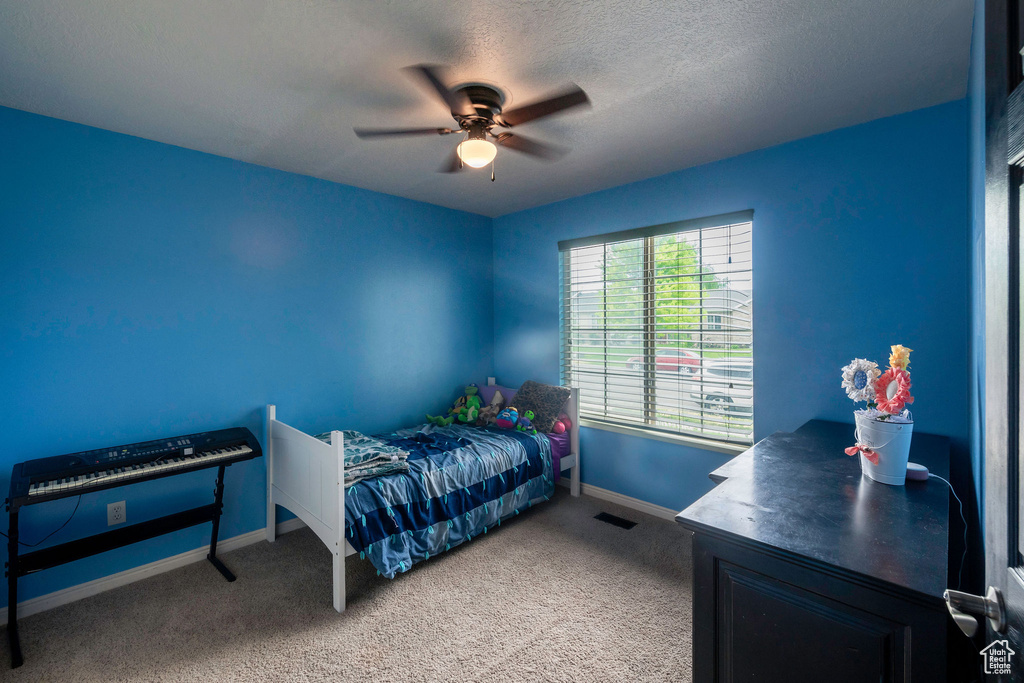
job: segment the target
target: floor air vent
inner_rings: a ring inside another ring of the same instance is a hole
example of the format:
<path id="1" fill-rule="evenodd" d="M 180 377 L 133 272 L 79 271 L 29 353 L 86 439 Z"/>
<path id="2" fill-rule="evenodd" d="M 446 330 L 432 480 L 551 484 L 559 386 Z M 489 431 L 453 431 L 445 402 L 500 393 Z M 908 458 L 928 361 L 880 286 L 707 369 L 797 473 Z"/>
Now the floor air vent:
<path id="1" fill-rule="evenodd" d="M 637 523 L 605 512 L 601 512 L 595 516 L 597 520 L 611 524 L 627 530 L 633 528 Z"/>

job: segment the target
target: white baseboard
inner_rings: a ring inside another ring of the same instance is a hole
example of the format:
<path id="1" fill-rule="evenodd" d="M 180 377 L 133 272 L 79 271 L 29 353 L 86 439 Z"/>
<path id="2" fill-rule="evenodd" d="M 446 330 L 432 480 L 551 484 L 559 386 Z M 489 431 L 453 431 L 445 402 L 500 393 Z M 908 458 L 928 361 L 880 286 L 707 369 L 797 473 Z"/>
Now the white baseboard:
<path id="1" fill-rule="evenodd" d="M 635 498 L 585 483 L 581 483 L 581 494 L 603 500 L 659 518 L 670 520 L 674 520 L 679 511 L 657 505 Z M 567 488 L 569 487 L 568 479 L 563 477 L 559 480 L 559 484 Z"/>
<path id="2" fill-rule="evenodd" d="M 18 617 L 22 618 L 82 599 L 162 573 L 204 560 L 209 552 L 209 546 L 203 546 L 189 551 L 144 565 L 23 601 L 18 603 Z M 261 528 L 238 536 L 218 541 L 218 555 L 253 544 L 265 539 L 265 529 Z M 276 525 L 276 532 L 279 536 L 306 526 L 302 519 L 294 518 Z M 8 610 L 7 606 L 0 608 L 0 623 L 6 623 Z"/>

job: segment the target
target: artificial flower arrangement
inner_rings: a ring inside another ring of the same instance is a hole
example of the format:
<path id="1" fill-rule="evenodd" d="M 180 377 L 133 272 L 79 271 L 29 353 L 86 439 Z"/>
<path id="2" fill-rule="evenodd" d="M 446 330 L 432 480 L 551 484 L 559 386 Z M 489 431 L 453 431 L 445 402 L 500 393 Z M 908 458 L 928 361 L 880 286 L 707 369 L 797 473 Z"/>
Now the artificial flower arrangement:
<path id="1" fill-rule="evenodd" d="M 842 387 L 846 390 L 848 397 L 856 402 L 864 401 L 867 407 L 855 411 L 855 415 L 864 419 L 899 424 L 913 424 L 912 416 L 905 406 L 913 403 L 909 365 L 909 355 L 913 350 L 898 344 L 891 346 L 888 369 L 882 374 L 877 363 L 863 359 L 855 359 L 842 369 Z M 873 464 L 878 465 L 878 451 L 869 445 L 858 443 L 844 451 L 851 456 L 860 453 Z"/>

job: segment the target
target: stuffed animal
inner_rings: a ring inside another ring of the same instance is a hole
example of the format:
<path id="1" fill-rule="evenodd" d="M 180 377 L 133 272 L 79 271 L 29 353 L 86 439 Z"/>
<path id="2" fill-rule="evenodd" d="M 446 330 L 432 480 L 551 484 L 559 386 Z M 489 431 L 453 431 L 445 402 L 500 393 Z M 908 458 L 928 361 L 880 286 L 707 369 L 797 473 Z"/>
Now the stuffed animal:
<path id="1" fill-rule="evenodd" d="M 454 417 L 450 416 L 446 417 L 426 415 L 427 422 L 441 427 L 446 427 L 451 425 L 454 421 Z"/>
<path id="2" fill-rule="evenodd" d="M 499 412 L 495 422 L 498 427 L 505 429 L 510 429 L 515 427 L 518 420 L 518 411 L 515 407 L 509 406 Z"/>
<path id="3" fill-rule="evenodd" d="M 486 407 L 481 409 L 475 424 L 482 427 L 494 423 L 504 404 L 505 399 L 500 391 L 496 391 L 490 404 Z"/>
<path id="4" fill-rule="evenodd" d="M 467 423 L 475 420 L 478 411 L 483 402 L 477 394 L 478 390 L 476 384 L 465 387 L 465 395 L 459 397 L 450 408 L 446 417 L 426 415 L 427 422 L 442 427 L 448 427 L 456 420 Z"/>
<path id="5" fill-rule="evenodd" d="M 456 399 L 456 400 L 448 412 L 448 416 L 454 420 L 463 409 L 466 405 L 467 397 L 464 395 Z"/>
<path id="6" fill-rule="evenodd" d="M 480 410 L 475 425 L 481 427 L 486 426 L 495 422 L 497 417 L 501 410 L 501 406 L 490 405 Z"/>
<path id="7" fill-rule="evenodd" d="M 461 396 L 457 399 L 449 410 L 446 418 L 427 416 L 428 421 L 439 426 L 447 426 L 453 423 L 457 419 L 462 422 L 467 423 L 475 420 L 478 411 L 482 403 L 481 398 L 477 395 L 478 389 L 476 385 L 470 385 L 465 388 L 465 395 Z"/>
<path id="8" fill-rule="evenodd" d="M 517 420 L 516 430 L 535 435 L 538 433 L 532 422 L 535 416 L 534 412 L 531 410 L 526 410 Z"/>
<path id="9" fill-rule="evenodd" d="M 555 422 L 552 429 L 552 433 L 557 434 L 561 434 L 571 429 L 572 425 L 571 419 L 563 413 L 559 417 Z"/>
<path id="10" fill-rule="evenodd" d="M 458 420 L 463 423 L 470 423 L 475 421 L 482 406 L 482 401 L 478 393 L 478 388 L 475 384 L 465 387 L 465 396 L 461 398 L 464 402 L 463 405 L 455 410 Z"/>

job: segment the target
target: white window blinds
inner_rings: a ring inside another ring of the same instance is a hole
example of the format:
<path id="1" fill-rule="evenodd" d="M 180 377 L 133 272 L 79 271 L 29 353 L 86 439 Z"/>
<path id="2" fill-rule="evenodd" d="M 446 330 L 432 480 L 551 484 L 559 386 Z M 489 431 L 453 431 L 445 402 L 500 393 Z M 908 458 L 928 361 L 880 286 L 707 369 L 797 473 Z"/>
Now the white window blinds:
<path id="1" fill-rule="evenodd" d="M 752 266 L 752 212 L 748 211 L 560 243 L 562 382 L 579 388 L 581 416 L 625 427 L 635 427 L 738 444 L 753 443 Z"/>

